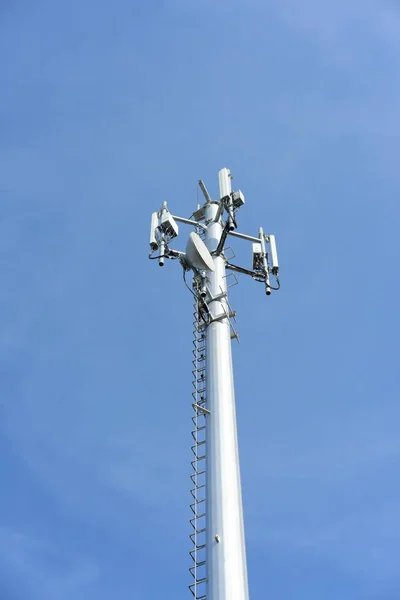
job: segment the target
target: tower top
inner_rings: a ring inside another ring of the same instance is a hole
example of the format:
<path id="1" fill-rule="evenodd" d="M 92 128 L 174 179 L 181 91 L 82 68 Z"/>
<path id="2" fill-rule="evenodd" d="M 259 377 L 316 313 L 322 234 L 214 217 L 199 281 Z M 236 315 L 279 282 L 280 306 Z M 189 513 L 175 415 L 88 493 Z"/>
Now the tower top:
<path id="1" fill-rule="evenodd" d="M 213 257 L 224 256 L 227 269 L 249 276 L 256 281 L 264 283 L 266 294 L 270 295 L 272 290 L 276 290 L 280 288 L 279 275 L 279 266 L 275 236 L 271 234 L 265 234 L 263 228 L 259 228 L 257 237 L 237 232 L 237 214 L 239 210 L 245 203 L 245 197 L 241 190 L 232 191 L 232 174 L 228 168 L 224 168 L 219 171 L 219 183 L 220 197 L 217 201 L 212 199 L 203 181 L 199 179 L 199 185 L 206 202 L 194 212 L 191 220 L 171 214 L 168 207 L 167 202 L 163 202 L 160 209 L 152 214 L 150 236 L 150 259 L 158 259 L 160 267 L 165 265 L 165 259 L 179 259 L 185 270 L 192 270 L 195 276 L 211 270 Z M 222 232 L 218 241 L 217 247 L 209 251 L 201 241 L 198 236 L 191 234 L 186 247 L 186 252 L 175 250 L 170 247 L 171 243 L 179 234 L 179 223 L 190 225 L 198 232 L 205 231 L 215 222 L 222 224 Z M 242 267 L 231 263 L 225 258 L 224 251 L 225 244 L 228 236 L 252 242 L 252 260 L 249 267 Z M 219 205 L 211 221 L 206 217 L 207 208 L 211 204 Z M 270 276 L 275 279 L 276 285 L 271 285 Z"/>

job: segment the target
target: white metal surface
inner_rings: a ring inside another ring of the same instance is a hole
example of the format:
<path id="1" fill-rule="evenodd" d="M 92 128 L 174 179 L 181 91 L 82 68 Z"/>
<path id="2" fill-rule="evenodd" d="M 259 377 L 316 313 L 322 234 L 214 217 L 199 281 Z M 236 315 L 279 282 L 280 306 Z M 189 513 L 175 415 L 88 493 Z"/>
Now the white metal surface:
<path id="1" fill-rule="evenodd" d="M 276 275 L 279 271 L 279 267 L 277 251 L 276 244 L 275 235 L 270 234 L 269 237 L 270 248 L 271 256 L 272 272 Z"/>
<path id="2" fill-rule="evenodd" d="M 156 230 L 158 226 L 159 221 L 157 212 L 153 212 L 152 215 L 151 220 L 150 241 L 150 246 L 153 251 L 157 249 L 158 245 L 156 237 Z"/>
<path id="3" fill-rule="evenodd" d="M 224 168 L 219 171 L 219 181 L 220 199 L 225 198 L 230 195 L 232 190 L 231 183 L 231 174 L 229 168 Z"/>
<path id="4" fill-rule="evenodd" d="M 231 345 L 231 336 L 229 320 L 227 317 L 210 323 L 206 329 L 207 365 L 207 407 L 210 413 L 207 417 L 207 572 L 207 600 L 249 600 L 248 587 L 239 461 Z M 213 258 L 215 271 L 209 274 L 209 288 L 212 296 L 225 295 L 210 305 L 211 317 L 229 313 L 226 291 L 225 259 L 222 255 Z M 210 252 L 217 248 L 222 233 L 222 224 L 218 222 L 210 222 L 206 235 L 206 244 Z M 228 168 L 219 172 L 220 196 L 225 197 L 231 193 L 230 174 Z M 206 219 L 212 221 L 218 209 L 218 204 L 212 203 L 206 207 Z"/>
<path id="5" fill-rule="evenodd" d="M 265 237 L 264 232 L 262 227 L 260 227 L 259 230 L 259 234 L 260 242 L 262 249 L 262 260 L 263 262 L 266 275 L 265 280 L 265 286 L 266 294 L 269 295 L 271 294 L 270 282 L 269 278 L 268 259 L 268 255 L 266 250 Z"/>
<path id="6" fill-rule="evenodd" d="M 205 270 L 214 271 L 214 265 L 213 260 L 206 246 L 197 233 L 191 231 L 189 238 L 186 248 L 186 260 L 190 267 L 194 267 L 200 270 Z"/>

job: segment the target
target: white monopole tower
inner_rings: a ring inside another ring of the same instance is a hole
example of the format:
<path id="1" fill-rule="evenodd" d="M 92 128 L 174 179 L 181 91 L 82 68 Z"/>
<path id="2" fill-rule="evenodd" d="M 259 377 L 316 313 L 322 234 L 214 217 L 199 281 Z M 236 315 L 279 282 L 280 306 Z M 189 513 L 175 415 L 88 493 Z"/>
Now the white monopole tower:
<path id="1" fill-rule="evenodd" d="M 193 368 L 193 456 L 191 520 L 192 531 L 190 538 L 193 546 L 190 553 L 193 562 L 190 570 L 193 580 L 189 587 L 196 600 L 249 600 L 236 418 L 231 342 L 237 335 L 234 326 L 235 312 L 231 310 L 228 298 L 228 290 L 232 276 L 236 281 L 235 273 L 245 274 L 264 284 L 266 295 L 279 288 L 279 268 L 274 235 L 266 235 L 261 227 L 257 237 L 236 232 L 237 211 L 246 203 L 241 191 L 232 192 L 230 171 L 224 167 L 219 173 L 219 200 L 212 200 L 203 182 L 199 184 L 205 198 L 205 204 L 197 209 L 190 219 L 172 216 L 165 201 L 160 210 L 152 215 L 150 236 L 151 258 L 159 261 L 161 267 L 167 259 L 180 261 L 186 284 L 186 273 L 191 272 L 193 277 L 191 290 L 195 298 Z M 252 242 L 252 262 L 249 269 L 231 263 L 227 256 L 226 243 L 228 236 Z M 170 248 L 171 241 L 178 236 L 178 221 L 194 227 L 194 231 L 189 236 L 185 253 Z M 276 285 L 272 286 L 270 277 L 275 279 Z"/>

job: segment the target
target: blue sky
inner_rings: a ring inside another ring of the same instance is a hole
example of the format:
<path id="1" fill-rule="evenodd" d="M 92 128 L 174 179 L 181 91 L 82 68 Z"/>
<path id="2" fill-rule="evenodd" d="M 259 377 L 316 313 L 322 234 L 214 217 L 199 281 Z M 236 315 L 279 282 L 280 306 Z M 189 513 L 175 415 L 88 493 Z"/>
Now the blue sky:
<path id="1" fill-rule="evenodd" d="M 189 216 L 196 204 L 196 182 L 201 177 L 216 196 L 218 169 L 229 166 L 248 201 L 239 216 L 239 230 L 255 234 L 259 225 L 278 236 L 283 289 L 266 299 L 262 287 L 244 279 L 231 293 L 242 343 L 234 351 L 244 502 L 251 597 L 279 600 L 398 600 L 400 528 L 398 329 L 399 184 L 400 10 L 391 1 L 167 0 L 163 2 L 21 0 L 0 5 L 0 128 L 0 231 L 2 287 L 0 298 L 0 475 L 0 597 L 6 600 L 140 600 L 189 598 L 188 584 L 191 382 L 191 301 L 176 264 L 161 269 L 147 260 L 149 216 L 166 199 L 174 213 Z M 250 260 L 250 247 L 238 240 L 234 249 L 243 266 Z M 183 229 L 177 248 L 183 248 L 186 241 Z"/>

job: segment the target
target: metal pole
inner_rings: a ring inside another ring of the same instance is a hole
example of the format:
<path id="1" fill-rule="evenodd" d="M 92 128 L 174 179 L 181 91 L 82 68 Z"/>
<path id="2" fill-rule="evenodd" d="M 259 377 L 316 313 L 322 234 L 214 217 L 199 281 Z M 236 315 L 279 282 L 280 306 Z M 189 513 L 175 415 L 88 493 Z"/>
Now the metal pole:
<path id="1" fill-rule="evenodd" d="M 259 243 L 259 238 L 258 238 L 244 234 L 235 231 L 231 231 L 227 234 L 234 237 L 243 239 L 248 241 L 253 242 Z"/>
<path id="2" fill-rule="evenodd" d="M 173 215 L 174 220 L 187 224 L 192 225 L 198 228 L 205 229 L 207 228 L 202 224 L 197 222 L 190 219 L 183 218 L 175 215 Z"/>
<path id="3" fill-rule="evenodd" d="M 207 593 L 207 600 L 249 600 L 248 587 L 239 461 L 230 331 L 229 317 L 208 324 L 206 331 L 207 357 L 207 407 L 210 413 L 207 417 Z M 210 304 L 211 317 L 219 316 L 224 310 L 228 314 L 227 290 L 225 266 L 226 259 L 222 255 L 213 257 L 215 272 L 209 274 L 209 286 L 212 296 L 225 295 Z M 212 222 L 218 210 L 218 203 L 211 202 L 206 208 L 206 218 L 209 224 L 206 234 L 206 245 L 211 253 L 217 248 L 223 229 L 221 222 Z M 220 173 L 220 198 L 225 197 L 231 193 L 231 183 L 228 169 L 223 169 Z"/>

